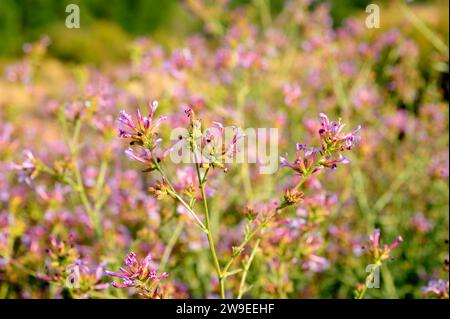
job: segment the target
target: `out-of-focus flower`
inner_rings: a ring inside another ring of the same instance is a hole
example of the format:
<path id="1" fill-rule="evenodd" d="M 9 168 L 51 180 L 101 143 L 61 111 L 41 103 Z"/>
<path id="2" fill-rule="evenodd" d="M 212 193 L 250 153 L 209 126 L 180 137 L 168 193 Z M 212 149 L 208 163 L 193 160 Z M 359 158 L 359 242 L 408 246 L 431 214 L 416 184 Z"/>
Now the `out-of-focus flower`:
<path id="1" fill-rule="evenodd" d="M 101 290 L 105 289 L 110 285 L 107 283 L 102 283 L 103 263 L 91 270 L 86 261 L 80 258 L 80 254 L 74 244 L 72 235 L 67 241 L 58 240 L 52 235 L 50 241 L 51 246 L 46 251 L 49 259 L 46 265 L 45 273 L 37 273 L 38 278 L 45 281 L 55 283 L 64 288 L 70 290 L 73 297 L 81 298 L 85 298 L 89 296 L 89 292 L 93 290 Z"/>
<path id="2" fill-rule="evenodd" d="M 174 51 L 172 55 L 165 65 L 167 69 L 172 76 L 176 78 L 182 78 L 184 70 L 191 68 L 193 64 L 193 59 L 191 51 L 187 48 L 182 49 Z"/>
<path id="3" fill-rule="evenodd" d="M 294 106 L 298 105 L 300 97 L 302 93 L 301 87 L 297 84 L 296 83 L 292 84 L 287 83 L 283 85 L 282 89 L 284 96 L 284 101 L 286 105 L 290 106 Z"/>
<path id="4" fill-rule="evenodd" d="M 147 298 L 158 298 L 158 286 L 161 280 L 168 277 L 168 275 L 165 271 L 159 275 L 157 270 L 151 268 L 150 263 L 152 259 L 150 254 L 145 257 L 142 261 L 138 261 L 135 253 L 132 252 L 124 258 L 125 267 L 121 267 L 119 272 L 106 271 L 106 275 L 122 279 L 122 283 L 112 282 L 112 285 L 117 288 L 135 288 L 141 291 L 139 294 Z"/>
<path id="5" fill-rule="evenodd" d="M 153 197 L 157 199 L 161 199 L 165 196 L 169 194 L 169 186 L 165 180 L 161 180 L 163 181 L 157 181 L 154 186 L 149 187 L 149 192 Z"/>
<path id="6" fill-rule="evenodd" d="M 30 84 L 31 83 L 32 75 L 32 65 L 28 62 L 30 61 L 22 61 L 17 63 L 7 66 L 5 72 L 5 76 L 8 81 L 13 82 L 17 82 L 19 81 L 26 85 Z"/>
<path id="7" fill-rule="evenodd" d="M 422 292 L 426 295 L 444 299 L 448 299 L 449 297 L 449 280 L 445 281 L 440 279 L 438 280 L 431 280 L 429 281 L 427 286 L 422 288 Z"/>
<path id="8" fill-rule="evenodd" d="M 380 99 L 377 93 L 373 88 L 365 87 L 361 87 L 356 90 L 352 95 L 352 101 L 355 106 L 355 107 L 359 108 L 368 107 L 372 107 L 376 106 L 379 102 Z"/>
<path id="9" fill-rule="evenodd" d="M 237 65 L 245 69 L 265 69 L 266 65 L 265 61 L 257 52 L 248 50 L 242 47 L 241 46 L 238 50 L 237 55 Z"/>
<path id="10" fill-rule="evenodd" d="M 295 205 L 301 203 L 303 200 L 303 192 L 299 191 L 296 189 L 286 189 L 284 195 L 284 205 L 288 206 L 291 205 Z"/>
<path id="11" fill-rule="evenodd" d="M 309 255 L 307 260 L 303 262 L 302 267 L 306 270 L 310 270 L 314 272 L 322 272 L 329 268 L 330 264 L 328 260 L 326 258 L 319 256 L 311 254 L 312 255 Z"/>
<path id="12" fill-rule="evenodd" d="M 425 217 L 422 212 L 417 212 L 413 217 L 411 221 L 411 224 L 413 228 L 422 233 L 426 233 L 426 232 L 430 231 L 433 226 L 432 225 Z"/>
<path id="13" fill-rule="evenodd" d="M 39 172 L 38 166 L 39 162 L 38 161 L 30 150 L 26 150 L 24 153 L 25 157 L 25 160 L 20 164 L 14 164 L 13 167 L 18 173 L 19 175 L 19 181 L 27 183 L 29 185 L 31 185 L 32 180 L 38 176 Z"/>
<path id="14" fill-rule="evenodd" d="M 374 256 L 376 260 L 382 261 L 388 259 L 390 256 L 391 251 L 400 244 L 403 240 L 402 236 L 398 236 L 396 240 L 390 245 L 386 245 L 386 244 L 381 247 L 380 244 L 380 240 L 381 234 L 380 229 L 375 229 L 374 231 L 369 237 L 370 244 L 369 249 L 372 253 Z"/>
<path id="15" fill-rule="evenodd" d="M 230 49 L 226 48 L 219 48 L 216 53 L 215 56 L 215 68 L 218 69 L 226 69 L 231 65 L 232 59 L 232 52 Z"/>

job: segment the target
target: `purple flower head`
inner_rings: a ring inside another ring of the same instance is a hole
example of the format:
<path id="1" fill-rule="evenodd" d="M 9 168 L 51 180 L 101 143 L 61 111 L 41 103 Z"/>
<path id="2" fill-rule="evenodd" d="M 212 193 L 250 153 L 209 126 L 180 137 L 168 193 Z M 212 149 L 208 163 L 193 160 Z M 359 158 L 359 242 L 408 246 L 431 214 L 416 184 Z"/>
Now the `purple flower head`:
<path id="1" fill-rule="evenodd" d="M 309 173 L 309 171 L 313 169 L 313 165 L 316 161 L 316 160 L 320 155 L 320 150 L 316 149 L 312 149 L 308 150 L 306 144 L 296 144 L 296 157 L 295 162 L 291 163 L 284 157 L 280 157 L 280 161 L 282 166 L 291 168 L 295 173 L 301 175 L 305 175 Z"/>
<path id="2" fill-rule="evenodd" d="M 284 99 L 285 104 L 289 106 L 294 106 L 298 104 L 299 102 L 300 97 L 302 93 L 301 87 L 297 84 L 295 83 L 293 84 L 284 84 L 282 88 Z"/>
<path id="3" fill-rule="evenodd" d="M 162 279 L 169 277 L 166 272 L 159 274 L 157 270 L 151 268 L 151 264 L 152 259 L 150 254 L 145 257 L 142 261 L 138 261 L 136 253 L 132 252 L 124 258 L 125 267 L 121 267 L 119 272 L 106 271 L 105 274 L 108 276 L 120 278 L 122 282 L 120 284 L 113 280 L 112 285 L 116 288 L 129 288 L 131 287 L 140 290 L 140 294 L 144 296 L 144 297 L 153 298 L 157 297 L 157 287 Z"/>
<path id="4" fill-rule="evenodd" d="M 323 150 L 330 152 L 339 151 L 350 150 L 356 145 L 360 138 L 356 133 L 362 128 L 359 126 L 349 133 L 345 134 L 343 133 L 343 129 L 346 124 L 342 124 L 340 118 L 337 122 L 333 121 L 329 121 L 328 117 L 324 114 L 320 113 L 321 124 L 321 128 L 319 130 L 319 134 L 322 141 L 322 146 Z"/>
<path id="5" fill-rule="evenodd" d="M 158 106 L 158 101 L 149 102 L 149 115 L 146 117 L 142 116 L 139 110 L 137 112 L 135 121 L 134 122 L 132 116 L 121 110 L 118 120 L 120 126 L 118 135 L 120 138 L 131 139 L 129 148 L 124 152 L 130 159 L 135 160 L 147 166 L 146 171 L 151 171 L 156 168 L 155 161 L 160 161 L 166 158 L 171 149 L 161 151 L 157 148 L 162 141 L 157 130 L 161 123 L 167 119 L 167 117 L 163 116 L 154 121 L 154 115 Z"/>
<path id="6" fill-rule="evenodd" d="M 191 51 L 187 48 L 182 49 L 174 51 L 172 55 L 169 60 L 165 63 L 165 67 L 168 72 L 175 78 L 179 79 L 185 76 L 185 70 L 192 68 L 193 64 L 193 57 Z"/>
<path id="7" fill-rule="evenodd" d="M 422 288 L 422 293 L 426 294 L 427 295 L 433 295 L 439 298 L 446 299 L 450 298 L 449 297 L 449 280 L 445 281 L 440 279 L 438 280 L 431 280 L 429 281 L 427 286 Z"/>
<path id="8" fill-rule="evenodd" d="M 154 122 L 153 123 L 154 114 L 158 106 L 158 101 L 154 101 L 149 103 L 149 107 L 150 111 L 148 117 L 143 117 L 140 112 L 140 110 L 137 110 L 136 119 L 136 124 L 133 120 L 131 115 L 124 111 L 120 112 L 118 120 L 122 127 L 119 127 L 119 137 L 126 138 L 132 138 L 136 140 L 136 142 L 140 142 L 145 138 L 149 139 L 157 135 L 156 129 L 160 126 L 161 123 L 168 118 L 164 115 Z"/>

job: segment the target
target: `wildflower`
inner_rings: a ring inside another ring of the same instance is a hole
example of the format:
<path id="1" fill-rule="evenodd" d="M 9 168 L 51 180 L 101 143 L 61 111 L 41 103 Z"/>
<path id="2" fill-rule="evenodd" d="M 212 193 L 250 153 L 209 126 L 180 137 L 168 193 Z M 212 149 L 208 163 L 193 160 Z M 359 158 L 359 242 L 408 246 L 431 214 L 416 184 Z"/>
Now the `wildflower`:
<path id="1" fill-rule="evenodd" d="M 403 242 L 403 240 L 402 236 L 398 236 L 396 240 L 390 245 L 389 246 L 385 244 L 383 247 L 380 247 L 380 240 L 381 234 L 379 229 L 375 229 L 373 233 L 369 236 L 370 245 L 369 249 L 373 254 L 376 259 L 377 260 L 382 261 L 388 259 L 390 256 L 390 252 L 402 242 Z"/>
<path id="2" fill-rule="evenodd" d="M 282 166 L 290 168 L 300 175 L 305 175 L 309 173 L 313 166 L 316 162 L 316 158 L 320 156 L 321 154 L 320 150 L 316 149 L 307 150 L 307 146 L 304 144 L 296 144 L 296 157 L 295 162 L 291 163 L 284 157 L 280 157 L 280 161 Z M 318 170 L 318 168 L 314 168 L 314 172 Z"/>
<path id="3" fill-rule="evenodd" d="M 212 167 L 227 170 L 223 164 L 226 163 L 235 157 L 238 151 L 238 143 L 244 136 L 238 127 L 234 126 L 225 126 L 218 122 L 213 122 L 213 127 L 203 132 L 200 120 L 196 119 L 195 114 L 191 107 L 185 110 L 186 115 L 190 118 L 189 135 L 189 141 L 191 150 L 194 154 L 194 160 L 204 168 Z"/>
<path id="4" fill-rule="evenodd" d="M 89 296 L 89 292 L 93 290 L 101 290 L 105 289 L 110 285 L 107 283 L 102 283 L 103 263 L 91 269 L 85 260 L 81 259 L 78 249 L 74 244 L 73 236 L 69 236 L 68 240 L 57 240 L 54 236 L 50 236 L 50 247 L 46 250 L 49 260 L 47 261 L 44 273 L 38 272 L 37 277 L 42 280 L 55 283 L 72 291 L 71 296 L 85 298 Z"/>
<path id="5" fill-rule="evenodd" d="M 422 293 L 426 294 L 427 295 L 434 295 L 439 298 L 446 299 L 450 298 L 449 297 L 449 280 L 445 281 L 440 279 L 438 280 L 431 280 L 429 281 L 427 286 L 422 288 Z"/>
<path id="6" fill-rule="evenodd" d="M 154 143 L 160 141 L 155 137 L 159 136 L 156 130 L 160 125 L 164 121 L 168 118 L 163 116 L 153 122 L 154 114 L 158 106 L 158 101 L 153 101 L 150 106 L 150 111 L 147 117 L 142 116 L 139 110 L 137 112 L 136 119 L 137 123 L 133 122 L 132 116 L 124 111 L 121 111 L 119 116 L 118 121 L 124 128 L 119 128 L 119 137 L 124 138 L 131 138 L 132 140 L 131 145 L 137 144 L 146 147 L 150 149 L 154 148 Z"/>
<path id="7" fill-rule="evenodd" d="M 160 281 L 169 276 L 166 272 L 158 274 L 157 270 L 151 268 L 150 263 L 152 259 L 150 254 L 145 257 L 141 262 L 138 261 L 134 252 L 132 252 L 124 258 L 125 267 L 121 267 L 119 272 L 106 271 L 106 276 L 116 277 L 121 279 L 123 283 L 112 282 L 112 285 L 116 288 L 135 288 L 141 291 L 139 294 L 147 298 L 154 298 L 158 297 L 158 286 Z"/>
<path id="8" fill-rule="evenodd" d="M 300 97 L 302 93 L 301 87 L 297 84 L 284 84 L 282 88 L 283 93 L 284 97 L 284 103 L 289 106 L 295 106 L 299 101 Z"/>
<path id="9" fill-rule="evenodd" d="M 245 215 L 248 220 L 249 221 L 253 221 L 257 218 L 258 214 L 258 213 L 254 208 L 250 206 L 246 206 L 244 211 Z"/>
<path id="10" fill-rule="evenodd" d="M 62 240 L 58 240 L 52 235 L 50 238 L 50 247 L 46 251 L 48 255 L 53 262 L 63 262 L 72 263 L 78 259 L 79 255 L 77 250 L 74 245 L 72 236 L 69 236 L 67 241 Z"/>
<path id="11" fill-rule="evenodd" d="M 333 169 L 336 169 L 338 164 L 346 164 L 350 163 L 350 160 L 346 157 L 339 154 L 337 159 L 336 157 L 336 159 L 328 157 L 324 157 L 318 162 L 322 165 L 321 166 Z"/>
<path id="12" fill-rule="evenodd" d="M 170 147 L 161 153 L 157 148 L 153 153 L 147 149 L 141 147 L 137 147 L 134 149 L 129 147 L 125 152 L 128 158 L 139 162 L 144 164 L 149 167 L 143 170 L 146 172 L 153 171 L 156 167 L 154 162 L 158 163 L 166 159 L 172 149 Z"/>
<path id="13" fill-rule="evenodd" d="M 157 181 L 154 186 L 150 187 L 148 189 L 150 193 L 153 197 L 157 199 L 161 199 L 166 195 L 170 194 L 169 190 L 169 186 L 165 180 L 164 179 L 161 181 Z"/>
<path id="14" fill-rule="evenodd" d="M 316 273 L 325 271 L 330 265 L 329 261 L 326 258 L 312 254 L 310 255 L 309 255 L 307 260 L 302 264 L 303 269 L 308 269 Z"/>
<path id="15" fill-rule="evenodd" d="M 14 163 L 13 168 L 18 171 L 19 176 L 19 180 L 24 182 L 30 185 L 32 180 L 39 174 L 38 164 L 38 160 L 35 157 L 31 151 L 27 150 L 24 152 L 25 158 L 25 160 L 20 164 L 15 164 Z"/>
<path id="16" fill-rule="evenodd" d="M 204 137 L 202 142 L 202 146 L 209 145 L 211 150 L 209 154 L 205 154 L 212 159 L 213 165 L 215 161 L 219 162 L 223 161 L 227 158 L 232 158 L 237 155 L 238 149 L 238 141 L 245 136 L 240 133 L 239 127 L 234 126 L 226 127 L 222 124 L 218 122 L 213 122 L 213 128 L 216 130 L 207 130 Z M 231 141 L 227 144 L 228 140 L 226 139 L 231 135 Z M 218 133 L 217 137 L 213 133 Z"/>
<path id="17" fill-rule="evenodd" d="M 284 205 L 288 206 L 293 205 L 295 205 L 301 203 L 303 200 L 303 192 L 299 191 L 296 189 L 287 189 L 285 190 L 284 199 Z"/>
<path id="18" fill-rule="evenodd" d="M 182 49 L 174 51 L 168 62 L 165 65 L 165 67 L 173 77 L 177 78 L 181 78 L 184 74 L 184 70 L 192 68 L 193 64 L 193 57 L 191 51 L 187 48 Z"/>
<path id="19" fill-rule="evenodd" d="M 414 229 L 421 233 L 426 233 L 431 230 L 433 226 L 430 221 L 427 220 L 423 213 L 419 212 L 412 217 L 411 224 Z"/>
<path id="20" fill-rule="evenodd" d="M 328 118 L 325 114 L 321 113 L 319 116 L 321 119 L 321 127 L 319 130 L 319 134 L 321 138 L 322 142 L 322 150 L 329 152 L 351 150 L 356 144 L 359 140 L 359 136 L 355 134 L 360 130 L 361 127 L 359 126 L 349 133 L 345 134 L 342 131 L 345 125 L 341 123 L 341 121 L 339 118 L 338 122 L 332 121 L 330 122 Z"/>
<path id="21" fill-rule="evenodd" d="M 172 149 L 170 148 L 163 151 L 158 147 L 162 140 L 158 136 L 158 132 L 156 131 L 160 124 L 168 118 L 164 116 L 154 121 L 154 114 L 158 106 L 158 101 L 153 101 L 150 106 L 150 114 L 146 117 L 142 116 L 139 109 L 136 116 L 136 123 L 133 119 L 132 116 L 121 110 L 118 121 L 121 126 L 119 129 L 119 137 L 127 139 L 131 139 L 130 146 L 124 153 L 131 159 L 146 165 L 148 167 L 143 171 L 148 172 L 156 169 L 156 164 L 166 158 Z"/>

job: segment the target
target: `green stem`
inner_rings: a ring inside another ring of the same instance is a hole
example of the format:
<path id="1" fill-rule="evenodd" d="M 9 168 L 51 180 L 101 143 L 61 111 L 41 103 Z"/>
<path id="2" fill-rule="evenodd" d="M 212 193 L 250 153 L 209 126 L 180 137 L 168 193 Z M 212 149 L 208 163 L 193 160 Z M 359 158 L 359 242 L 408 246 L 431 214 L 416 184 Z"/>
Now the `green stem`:
<path id="1" fill-rule="evenodd" d="M 98 212 L 93 209 L 89 201 L 82 179 L 81 174 L 76 156 L 74 159 L 75 165 L 74 169 L 77 188 L 80 198 L 82 204 L 90 219 L 93 224 L 97 238 L 101 238 L 102 236 L 101 226 L 98 214 Z"/>
<path id="2" fill-rule="evenodd" d="M 302 178 L 299 182 L 295 187 L 295 189 L 299 189 L 310 176 L 312 173 L 313 170 L 314 172 L 315 167 L 313 167 L 305 173 Z"/>
<path id="3" fill-rule="evenodd" d="M 196 167 L 197 175 L 201 192 L 202 199 L 205 213 L 205 221 L 207 232 L 207 237 L 211 254 L 213 259 L 214 266 L 219 280 L 220 288 L 220 295 L 223 300 L 225 297 L 225 291 L 224 278 L 215 249 L 212 233 L 210 222 L 209 211 L 205 191 L 206 176 L 207 172 L 206 172 L 202 179 L 199 166 L 198 161 L 196 161 Z"/>
<path id="4" fill-rule="evenodd" d="M 180 204 L 186 208 L 186 209 L 195 220 L 197 225 L 202 231 L 206 233 L 207 231 L 206 227 L 205 226 L 201 221 L 198 216 L 193 210 L 189 204 L 178 194 L 169 180 L 166 176 L 160 165 L 155 161 L 154 160 L 154 164 L 156 168 L 156 169 L 169 186 L 170 190 L 170 194 L 177 200 L 178 200 Z"/>
<path id="5" fill-rule="evenodd" d="M 241 279 L 237 299 L 241 299 L 246 290 L 245 285 L 246 280 L 248 273 L 249 270 L 256 254 L 259 248 L 259 243 L 260 245 L 261 238 L 258 238 L 251 252 L 250 256 L 248 260 L 244 265 L 243 273 Z"/>
<path id="6" fill-rule="evenodd" d="M 180 218 L 175 229 L 166 246 L 161 259 L 160 265 L 160 269 L 165 269 L 167 265 L 169 258 L 176 243 L 184 227 L 184 222 L 182 218 Z"/>
<path id="7" fill-rule="evenodd" d="M 281 205 L 277 207 L 276 207 L 273 212 L 265 221 L 260 224 L 251 232 L 246 236 L 240 246 L 238 246 L 236 250 L 238 253 L 232 255 L 232 256 L 228 262 L 223 269 L 223 274 L 226 274 L 231 266 L 234 262 L 241 254 L 246 246 L 254 237 L 257 234 L 264 228 L 265 228 L 279 209 L 285 208 Z"/>
<path id="8" fill-rule="evenodd" d="M 375 263 L 375 267 L 372 267 L 369 274 L 367 276 L 364 283 L 364 287 L 362 291 L 357 294 L 356 299 L 363 299 L 367 291 L 368 287 L 367 283 L 373 281 L 375 274 L 376 271 L 380 269 L 381 265 L 381 263 L 380 261 L 376 261 Z"/>

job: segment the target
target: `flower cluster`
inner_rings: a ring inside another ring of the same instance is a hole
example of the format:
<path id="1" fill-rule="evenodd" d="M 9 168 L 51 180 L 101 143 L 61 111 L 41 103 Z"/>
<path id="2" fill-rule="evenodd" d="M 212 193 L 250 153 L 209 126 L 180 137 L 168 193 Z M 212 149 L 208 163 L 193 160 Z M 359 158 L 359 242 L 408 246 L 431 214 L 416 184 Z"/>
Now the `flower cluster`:
<path id="1" fill-rule="evenodd" d="M 225 164 L 234 159 L 239 149 L 238 148 L 239 143 L 244 137 L 239 128 L 235 126 L 226 127 L 221 123 L 215 121 L 210 129 L 203 130 L 202 123 L 196 116 L 192 108 L 187 108 L 184 113 L 190 118 L 189 131 L 189 136 L 184 141 L 188 143 L 190 151 L 192 152 L 193 162 L 196 162 L 200 164 L 202 168 L 220 168 L 226 170 Z"/>
<path id="2" fill-rule="evenodd" d="M 385 260 L 390 258 L 390 254 L 392 250 L 400 244 L 403 240 L 402 236 L 398 236 L 394 242 L 390 245 L 384 244 L 382 247 L 380 244 L 380 240 L 381 234 L 380 229 L 375 229 L 371 235 L 369 237 L 370 244 L 368 248 L 371 253 L 372 253 L 374 257 L 376 262 L 381 262 Z"/>
<path id="3" fill-rule="evenodd" d="M 359 126 L 349 133 L 343 133 L 344 124 L 342 124 L 340 118 L 337 122 L 333 121 L 329 121 L 328 117 L 322 113 L 320 114 L 321 122 L 321 128 L 319 129 L 319 133 L 322 143 L 322 150 L 324 157 L 319 160 L 320 164 L 326 167 L 334 169 L 340 163 L 349 163 L 348 159 L 344 157 L 341 153 L 347 150 L 351 150 L 361 138 L 357 134 L 361 127 Z"/>
<path id="4" fill-rule="evenodd" d="M 330 122 L 326 114 L 320 113 L 321 123 L 321 127 L 318 132 L 321 140 L 321 148 L 308 148 L 306 144 L 296 144 L 296 159 L 292 164 L 284 157 L 280 157 L 280 161 L 282 166 L 291 168 L 295 173 L 304 176 L 312 175 L 324 167 L 335 169 L 338 164 L 344 164 L 349 163 L 348 159 L 341 154 L 345 151 L 350 150 L 356 145 L 360 138 L 357 134 L 361 127 L 359 126 L 351 132 L 346 134 L 342 132 L 345 125 L 339 120 L 338 122 Z"/>
<path id="5" fill-rule="evenodd" d="M 161 117 L 154 121 L 154 114 L 158 106 L 158 101 L 154 101 L 149 105 L 150 111 L 147 117 L 141 115 L 139 110 L 137 111 L 136 120 L 136 124 L 133 120 L 132 116 L 124 111 L 121 111 L 118 120 L 122 127 L 119 130 L 119 137 L 132 140 L 130 142 L 130 147 L 124 152 L 130 159 L 135 160 L 145 165 L 144 172 L 149 172 L 156 169 L 156 163 L 159 163 L 167 157 L 171 150 L 170 148 L 162 151 L 159 146 L 162 141 L 157 130 L 161 123 L 167 119 L 165 116 Z"/>
<path id="6" fill-rule="evenodd" d="M 97 291 L 106 289 L 110 285 L 107 283 L 103 283 L 103 270 L 104 264 L 101 264 L 91 269 L 86 261 L 81 258 L 78 249 L 75 247 L 72 235 L 67 241 L 58 240 L 52 235 L 50 241 L 51 246 L 46 251 L 49 259 L 46 265 L 44 273 L 38 273 L 38 278 L 56 285 L 61 289 L 63 294 L 67 294 L 69 297 L 82 298 L 88 297 L 91 291 Z"/>

